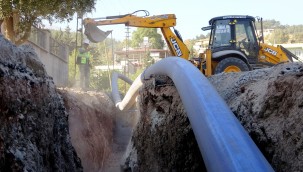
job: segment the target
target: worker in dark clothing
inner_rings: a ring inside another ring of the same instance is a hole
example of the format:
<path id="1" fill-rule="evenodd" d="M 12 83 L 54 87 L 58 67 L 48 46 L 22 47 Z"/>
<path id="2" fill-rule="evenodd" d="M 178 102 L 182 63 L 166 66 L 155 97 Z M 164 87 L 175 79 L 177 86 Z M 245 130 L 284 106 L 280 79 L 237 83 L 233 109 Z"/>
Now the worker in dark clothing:
<path id="1" fill-rule="evenodd" d="M 80 47 L 78 56 L 77 61 L 77 63 L 79 67 L 80 75 L 80 87 L 85 90 L 89 89 L 90 79 L 90 60 L 92 56 L 89 51 L 90 51 L 89 46 L 89 40 L 84 40 L 83 44 L 83 48 L 81 48 Z"/>

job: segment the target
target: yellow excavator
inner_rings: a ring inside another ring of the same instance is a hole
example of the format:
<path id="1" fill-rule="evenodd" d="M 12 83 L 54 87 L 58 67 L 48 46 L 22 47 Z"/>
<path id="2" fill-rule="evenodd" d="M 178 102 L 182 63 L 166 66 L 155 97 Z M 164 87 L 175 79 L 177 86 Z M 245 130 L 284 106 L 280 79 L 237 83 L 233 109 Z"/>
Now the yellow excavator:
<path id="1" fill-rule="evenodd" d="M 130 14 L 114 16 L 109 16 L 102 18 L 94 19 L 88 18 L 84 19 L 85 33 L 89 40 L 93 42 L 100 42 L 104 40 L 108 32 L 104 32 L 96 27 L 98 26 L 107 25 L 124 24 L 127 26 L 139 27 L 148 28 L 160 28 L 163 35 L 172 55 L 182 57 L 188 59 L 190 53 L 188 49 L 184 43 L 178 31 L 173 28 L 176 25 L 176 16 L 173 14 L 166 14 L 153 16 L 149 16 L 148 11 L 140 10 Z M 133 15 L 139 12 L 144 11 L 145 13 L 144 17 Z M 175 30 L 172 32 L 171 28 Z"/>
<path id="2" fill-rule="evenodd" d="M 204 30 L 209 30 L 211 31 L 208 48 L 196 58 L 189 59 L 190 52 L 184 43 L 179 33 L 174 27 L 176 24 L 176 16 L 173 14 L 166 14 L 151 16 L 150 17 L 148 12 L 144 10 L 145 14 L 144 16 L 139 16 L 135 15 L 138 11 L 130 14 L 114 16 L 110 16 L 102 18 L 94 19 L 88 18 L 84 19 L 85 34 L 91 42 L 100 42 L 104 40 L 108 34 L 100 30 L 97 26 L 107 25 L 124 24 L 128 26 L 150 28 L 160 28 L 163 35 L 172 55 L 175 56 L 181 57 L 192 62 L 201 72 L 207 76 L 223 72 L 236 72 L 252 70 L 266 67 L 281 63 L 291 62 L 298 57 L 280 45 L 276 47 L 264 43 L 263 34 L 263 29 L 261 29 L 261 34 L 257 35 L 257 30 L 255 24 L 256 19 L 252 16 L 238 15 L 223 16 L 212 18 L 209 22 L 209 26 L 201 28 Z M 263 28 L 262 20 L 257 19 L 261 22 L 261 28 Z"/>

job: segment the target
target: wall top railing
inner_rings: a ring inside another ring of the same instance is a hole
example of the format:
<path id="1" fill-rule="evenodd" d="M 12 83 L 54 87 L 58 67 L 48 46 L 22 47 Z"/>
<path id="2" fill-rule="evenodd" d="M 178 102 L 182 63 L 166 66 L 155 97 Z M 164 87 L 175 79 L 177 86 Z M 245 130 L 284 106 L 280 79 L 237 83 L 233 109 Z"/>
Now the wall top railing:
<path id="1" fill-rule="evenodd" d="M 68 50 L 66 45 L 62 43 L 61 43 L 50 36 L 50 30 L 40 29 L 33 27 L 32 30 L 31 37 L 30 35 L 29 41 L 34 44 L 57 57 L 66 62 L 67 62 L 68 58 L 67 52 Z"/>

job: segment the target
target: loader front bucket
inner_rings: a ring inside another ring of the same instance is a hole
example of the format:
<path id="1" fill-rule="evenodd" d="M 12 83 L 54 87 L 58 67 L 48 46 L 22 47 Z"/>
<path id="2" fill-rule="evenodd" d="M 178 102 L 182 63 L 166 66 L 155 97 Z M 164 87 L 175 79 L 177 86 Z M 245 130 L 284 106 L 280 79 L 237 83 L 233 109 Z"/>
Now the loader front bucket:
<path id="1" fill-rule="evenodd" d="M 102 42 L 111 32 L 112 31 L 107 31 L 105 32 L 99 29 L 96 25 L 89 23 L 88 22 L 85 26 L 85 31 L 84 33 L 91 42 L 95 43 Z"/>

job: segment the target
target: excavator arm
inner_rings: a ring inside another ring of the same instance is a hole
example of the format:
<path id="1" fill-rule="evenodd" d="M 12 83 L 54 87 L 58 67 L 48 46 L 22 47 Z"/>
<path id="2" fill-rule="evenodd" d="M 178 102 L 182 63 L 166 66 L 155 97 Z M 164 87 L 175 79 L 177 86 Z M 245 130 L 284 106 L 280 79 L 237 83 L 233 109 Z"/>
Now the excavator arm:
<path id="1" fill-rule="evenodd" d="M 142 17 L 131 14 L 125 14 L 127 15 L 111 16 L 95 19 L 88 18 L 84 19 L 85 35 L 93 42 L 100 42 L 104 40 L 109 33 L 101 31 L 97 26 L 123 24 L 126 26 L 138 27 L 147 28 L 160 28 L 166 42 L 169 48 L 172 55 L 175 56 L 181 57 L 185 59 L 189 59 L 189 51 L 187 47 L 183 42 L 181 37 L 178 32 L 174 29 L 175 32 L 172 32 L 171 27 L 176 26 L 176 16 L 173 14 L 167 14 L 151 16 L 146 16 Z"/>

